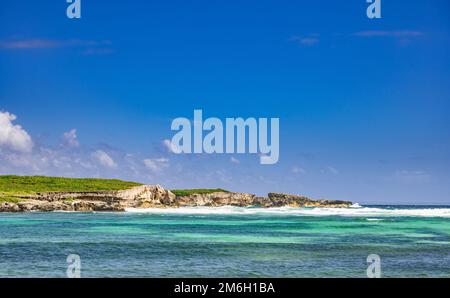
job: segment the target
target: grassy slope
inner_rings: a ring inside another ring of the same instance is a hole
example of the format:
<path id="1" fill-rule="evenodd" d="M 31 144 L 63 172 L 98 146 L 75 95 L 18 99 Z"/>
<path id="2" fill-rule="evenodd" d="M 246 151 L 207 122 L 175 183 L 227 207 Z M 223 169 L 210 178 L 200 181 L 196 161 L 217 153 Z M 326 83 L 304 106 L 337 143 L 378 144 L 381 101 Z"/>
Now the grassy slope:
<path id="1" fill-rule="evenodd" d="M 226 190 L 220 189 L 192 189 L 174 190 L 170 190 L 177 196 L 187 196 L 193 194 L 206 194 L 216 192 L 230 192 Z"/>
<path id="2" fill-rule="evenodd" d="M 0 175 L 0 202 L 15 202 L 19 201 L 18 196 L 33 194 L 39 192 L 80 192 L 95 191 L 118 190 L 126 189 L 135 186 L 142 185 L 138 183 L 123 181 L 115 179 L 76 178 L 47 177 L 43 176 L 26 176 L 4 175 Z M 182 190 L 172 190 L 173 193 L 178 196 L 187 196 L 193 194 L 204 194 L 216 192 L 228 192 L 227 190 L 219 189 L 184 189 Z"/>
<path id="3" fill-rule="evenodd" d="M 93 191 L 116 190 L 126 189 L 135 186 L 142 185 L 138 183 L 124 181 L 113 179 L 75 178 L 46 177 L 42 176 L 22 176 L 6 175 L 4 176 L 0 176 L 0 201 L 12 201 L 16 200 L 15 196 L 31 194 L 38 192 L 78 192 Z"/>

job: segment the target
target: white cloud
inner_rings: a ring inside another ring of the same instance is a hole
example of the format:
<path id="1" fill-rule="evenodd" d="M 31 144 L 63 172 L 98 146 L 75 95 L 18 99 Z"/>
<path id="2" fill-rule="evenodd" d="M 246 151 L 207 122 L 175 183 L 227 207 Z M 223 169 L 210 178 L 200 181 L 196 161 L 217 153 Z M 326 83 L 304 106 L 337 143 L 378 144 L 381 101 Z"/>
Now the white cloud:
<path id="1" fill-rule="evenodd" d="M 170 152 L 172 152 L 172 150 L 171 141 L 168 139 L 164 139 L 162 142 L 163 146 Z"/>
<path id="2" fill-rule="evenodd" d="M 339 173 L 339 171 L 335 168 L 331 166 L 327 166 L 326 168 L 322 170 L 322 173 L 326 173 L 336 175 L 340 174 Z"/>
<path id="3" fill-rule="evenodd" d="M 144 182 L 155 178 L 149 175 L 162 172 L 174 174 L 179 169 L 175 163 L 172 168 L 168 158 L 149 158 L 143 162 L 144 157 L 139 154 L 130 154 L 106 145 L 92 149 L 82 146 L 79 142 L 76 129 L 72 129 L 61 134 L 61 144 L 53 147 L 42 144 L 33 144 L 32 140 L 26 131 L 14 123 L 15 116 L 6 112 L 0 112 L 0 173 L 5 174 L 58 176 L 73 177 L 95 177 L 116 178 Z M 160 175 L 157 182 L 163 184 L 169 181 L 177 181 L 172 175 Z M 109 172 L 104 170 L 113 170 L 120 167 L 120 171 Z M 165 145 L 171 145 L 166 140 Z M 77 150 L 66 150 L 74 148 Z"/>
<path id="4" fill-rule="evenodd" d="M 177 146 L 178 145 L 172 144 L 171 140 L 167 139 L 164 139 L 162 142 L 162 144 L 167 151 L 171 153 L 181 153 L 181 149 Z"/>
<path id="5" fill-rule="evenodd" d="M 311 34 L 308 36 L 294 36 L 289 39 L 291 40 L 289 41 L 294 42 L 302 46 L 313 46 L 319 43 L 319 35 L 317 34 Z"/>
<path id="6" fill-rule="evenodd" d="M 232 157 L 231 156 L 230 161 L 235 164 L 240 164 L 240 160 L 236 158 Z"/>
<path id="7" fill-rule="evenodd" d="M 303 174 L 307 172 L 304 169 L 297 166 L 293 166 L 292 169 L 292 173 L 297 174 Z"/>
<path id="8" fill-rule="evenodd" d="M 19 125 L 14 125 L 12 122 L 18 118 L 14 115 L 7 112 L 0 112 L 0 147 L 4 147 L 15 151 L 27 153 L 32 151 L 33 145 L 32 139 L 28 133 Z"/>
<path id="9" fill-rule="evenodd" d="M 117 165 L 113 159 L 105 152 L 101 150 L 97 150 L 91 155 L 94 160 L 101 165 L 105 167 L 112 168 L 116 168 L 117 166 Z"/>
<path id="10" fill-rule="evenodd" d="M 169 166 L 169 159 L 165 158 L 157 158 L 155 159 L 144 159 L 143 162 L 145 166 L 153 172 L 155 173 L 159 173 L 160 172 Z"/>
<path id="11" fill-rule="evenodd" d="M 68 146 L 71 147 L 77 147 L 79 146 L 79 142 L 77 138 L 77 130 L 75 129 L 73 129 L 69 131 L 64 133 L 63 136 L 63 144 Z"/>
<path id="12" fill-rule="evenodd" d="M 15 169 L 21 170 L 25 170 L 29 169 L 33 171 L 39 171 L 41 168 L 41 164 L 45 164 L 49 161 L 46 159 L 36 159 L 32 156 L 28 154 L 9 152 L 9 153 L 1 155 L 2 159 L 0 159 L 6 162 L 3 164 L 8 164 L 12 165 Z"/>

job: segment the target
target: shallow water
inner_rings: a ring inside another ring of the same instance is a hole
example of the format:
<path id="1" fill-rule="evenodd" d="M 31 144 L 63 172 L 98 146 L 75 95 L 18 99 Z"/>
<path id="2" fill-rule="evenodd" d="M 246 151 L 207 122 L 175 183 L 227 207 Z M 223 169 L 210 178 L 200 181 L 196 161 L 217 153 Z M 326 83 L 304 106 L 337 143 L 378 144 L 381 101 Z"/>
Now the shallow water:
<path id="1" fill-rule="evenodd" d="M 0 277 L 65 277 L 67 266 L 66 259 L 69 254 L 78 254 L 81 258 L 81 276 L 86 277 L 253 277 L 366 277 L 367 264 L 366 259 L 369 254 L 378 254 L 381 258 L 382 277 L 450 277 L 450 207 L 440 206 L 369 206 L 361 208 L 334 209 L 330 208 L 275 208 L 271 209 L 230 207 L 133 210 L 123 213 L 0 213 Z"/>

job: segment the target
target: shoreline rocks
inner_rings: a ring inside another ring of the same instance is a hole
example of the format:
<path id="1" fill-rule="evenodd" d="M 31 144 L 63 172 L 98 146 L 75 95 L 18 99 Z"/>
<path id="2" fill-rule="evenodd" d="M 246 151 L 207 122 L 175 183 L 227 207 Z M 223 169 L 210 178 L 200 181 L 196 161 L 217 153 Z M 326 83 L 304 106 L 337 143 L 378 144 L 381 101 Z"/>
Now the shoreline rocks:
<path id="1" fill-rule="evenodd" d="M 158 185 L 143 185 L 124 190 L 115 191 L 81 192 L 67 192 L 39 193 L 32 195 L 19 197 L 20 202 L 4 202 L 0 203 L 0 212 L 57 211 L 78 211 L 82 212 L 105 211 L 125 211 L 126 208 L 154 208 L 187 207 L 205 206 L 210 207 L 231 206 L 246 207 L 251 206 L 268 208 L 285 206 L 296 207 L 322 207 L 343 208 L 351 206 L 353 202 L 334 200 L 314 200 L 304 196 L 276 193 L 269 193 L 267 197 L 258 197 L 252 194 L 233 192 L 217 192 L 201 194 L 193 194 L 185 196 L 177 196 L 170 191 L 165 189 Z"/>

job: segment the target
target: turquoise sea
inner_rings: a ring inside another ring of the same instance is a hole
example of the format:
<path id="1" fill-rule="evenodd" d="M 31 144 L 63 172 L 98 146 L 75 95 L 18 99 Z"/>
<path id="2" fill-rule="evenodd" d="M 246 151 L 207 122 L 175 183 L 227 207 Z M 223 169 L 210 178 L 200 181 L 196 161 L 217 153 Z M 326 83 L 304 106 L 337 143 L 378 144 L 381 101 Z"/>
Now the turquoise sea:
<path id="1" fill-rule="evenodd" d="M 376 254 L 381 258 L 381 273 L 383 277 L 450 277 L 450 206 L 364 206 L 357 208 L 336 209 L 330 208 L 243 208 L 235 207 L 132 210 L 122 213 L 0 213 L 0 277 L 66 277 L 67 263 L 66 259 L 69 254 L 77 254 L 81 258 L 81 277 L 366 277 L 367 255 Z"/>

